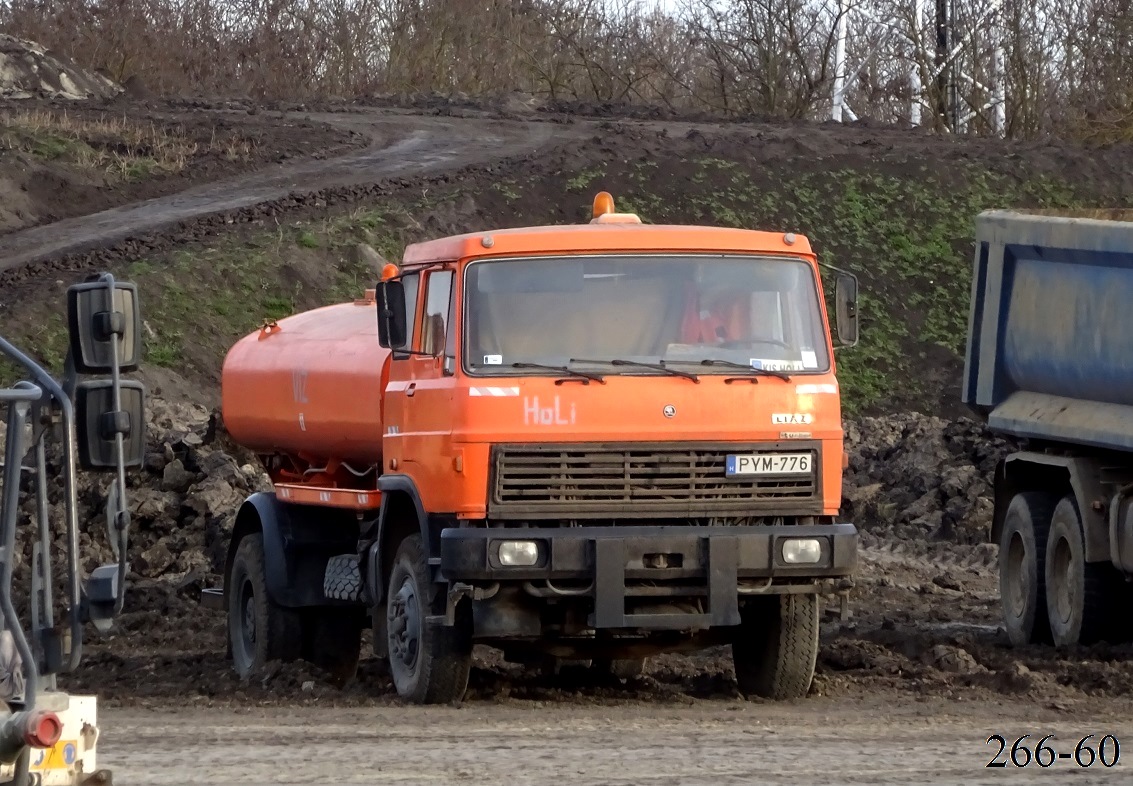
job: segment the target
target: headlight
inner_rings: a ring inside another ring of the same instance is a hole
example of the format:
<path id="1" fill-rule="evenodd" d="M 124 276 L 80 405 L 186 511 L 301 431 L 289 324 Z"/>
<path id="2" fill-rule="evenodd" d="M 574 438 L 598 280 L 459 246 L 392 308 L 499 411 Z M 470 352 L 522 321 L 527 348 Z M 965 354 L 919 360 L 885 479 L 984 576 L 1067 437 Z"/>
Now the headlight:
<path id="1" fill-rule="evenodd" d="M 498 552 L 500 564 L 504 566 L 535 566 L 539 560 L 539 547 L 535 541 L 501 541 Z"/>
<path id="2" fill-rule="evenodd" d="M 788 564 L 811 564 L 818 563 L 821 558 L 821 541 L 816 538 L 792 538 L 783 540 L 781 549 L 783 561 Z"/>

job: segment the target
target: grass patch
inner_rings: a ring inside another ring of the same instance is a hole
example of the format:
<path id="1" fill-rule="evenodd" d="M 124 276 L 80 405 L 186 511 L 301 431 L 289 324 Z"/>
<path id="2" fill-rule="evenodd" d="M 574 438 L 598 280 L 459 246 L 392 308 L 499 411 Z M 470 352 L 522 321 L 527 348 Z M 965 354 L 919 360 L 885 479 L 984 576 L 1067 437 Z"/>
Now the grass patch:
<path id="1" fill-rule="evenodd" d="M 104 172 L 112 178 L 130 182 L 183 171 L 195 156 L 203 152 L 218 152 L 230 161 L 247 160 L 254 152 L 254 142 L 243 138 L 220 140 L 215 135 L 204 145 L 185 135 L 152 123 L 140 123 L 107 115 L 94 118 L 80 114 L 32 109 L 9 112 L 0 115 L 0 149 L 19 151 L 45 161 L 55 161 Z"/>

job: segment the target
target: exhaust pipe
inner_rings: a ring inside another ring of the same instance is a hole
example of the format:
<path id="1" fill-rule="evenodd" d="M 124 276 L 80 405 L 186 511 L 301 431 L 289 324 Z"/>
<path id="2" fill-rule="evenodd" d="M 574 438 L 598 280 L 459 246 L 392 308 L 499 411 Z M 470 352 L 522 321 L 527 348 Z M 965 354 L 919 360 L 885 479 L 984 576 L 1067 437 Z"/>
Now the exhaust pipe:
<path id="1" fill-rule="evenodd" d="M 56 744 L 62 736 L 63 723 L 55 712 L 43 710 L 33 710 L 14 713 L 0 723 L 0 762 L 9 763 L 14 761 L 25 747 L 44 749 L 49 748 Z"/>

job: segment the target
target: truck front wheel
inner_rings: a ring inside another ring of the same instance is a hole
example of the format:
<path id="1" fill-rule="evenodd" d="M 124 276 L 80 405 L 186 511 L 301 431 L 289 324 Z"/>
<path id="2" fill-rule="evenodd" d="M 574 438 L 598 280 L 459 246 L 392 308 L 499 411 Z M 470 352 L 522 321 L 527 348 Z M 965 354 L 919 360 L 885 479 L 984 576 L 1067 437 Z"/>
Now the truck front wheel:
<path id="1" fill-rule="evenodd" d="M 1046 602 L 1053 642 L 1056 647 L 1064 648 L 1080 643 L 1089 644 L 1107 636 L 1109 623 L 1106 602 L 1110 566 L 1106 563 L 1086 563 L 1084 552 L 1084 537 L 1080 515 L 1073 497 L 1067 496 L 1058 503 L 1053 513 L 1046 552 L 1045 576 L 1047 592 Z"/>
<path id="2" fill-rule="evenodd" d="M 260 672 L 269 661 L 293 661 L 301 656 L 302 634 L 302 621 L 298 612 L 278 605 L 272 601 L 267 592 L 264 566 L 263 535 L 257 532 L 246 536 L 241 540 L 233 559 L 230 575 L 227 612 L 229 640 L 235 671 L 244 680 Z"/>
<path id="3" fill-rule="evenodd" d="M 802 698 L 807 695 L 813 679 L 819 644 L 818 594 L 787 594 L 756 599 L 741 610 L 741 625 L 732 647 L 734 667 L 739 688 L 744 695 L 781 700 Z"/>
<path id="4" fill-rule="evenodd" d="M 471 666 L 471 621 L 466 608 L 459 608 L 455 626 L 449 627 L 426 625 L 426 617 L 442 611 L 443 595 L 431 580 L 420 537 L 414 534 L 401 542 L 390 571 L 386 605 L 386 635 L 390 674 L 398 694 L 403 699 L 419 704 L 448 703 L 462 699 L 467 687 Z"/>
<path id="5" fill-rule="evenodd" d="M 1005 629 L 1011 644 L 1017 647 L 1033 643 L 1048 643 L 1052 640 L 1046 607 L 1046 590 L 1045 571 L 1048 533 L 1050 529 L 1053 509 L 1057 498 L 1042 492 L 1023 492 L 1015 495 L 1011 500 L 1005 515 L 999 542 L 999 573 L 1000 593 Z"/>

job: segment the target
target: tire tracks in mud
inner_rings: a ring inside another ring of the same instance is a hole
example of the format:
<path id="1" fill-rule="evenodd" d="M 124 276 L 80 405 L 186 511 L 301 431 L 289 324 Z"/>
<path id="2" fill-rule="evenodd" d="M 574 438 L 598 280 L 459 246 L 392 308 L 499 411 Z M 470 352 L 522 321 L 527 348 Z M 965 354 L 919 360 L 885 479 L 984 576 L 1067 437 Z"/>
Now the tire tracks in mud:
<path id="1" fill-rule="evenodd" d="M 523 159 L 584 136 L 591 124 L 465 117 L 437 117 L 374 109 L 345 112 L 300 112 L 284 113 L 371 135 L 368 146 L 333 158 L 309 159 L 269 167 L 237 177 L 200 184 L 177 193 L 22 230 L 0 237 L 0 290 L 6 290 L 2 300 L 11 302 L 24 284 L 54 273 L 80 270 L 160 250 L 207 235 L 221 227 L 297 211 L 306 208 L 348 203 L 382 194 L 398 183 L 433 177 L 445 179 L 469 167 L 500 164 Z"/>

